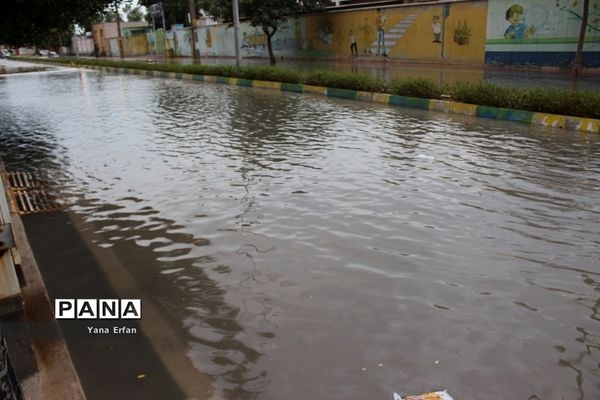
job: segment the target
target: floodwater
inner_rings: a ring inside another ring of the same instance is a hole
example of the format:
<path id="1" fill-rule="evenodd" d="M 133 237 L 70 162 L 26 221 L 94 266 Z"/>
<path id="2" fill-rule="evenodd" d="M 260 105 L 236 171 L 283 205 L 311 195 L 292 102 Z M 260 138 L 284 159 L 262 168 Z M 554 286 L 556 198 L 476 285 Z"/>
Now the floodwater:
<path id="1" fill-rule="evenodd" d="M 446 388 L 457 399 L 596 399 L 600 398 L 600 140 L 598 136 L 328 98 L 201 83 L 74 70 L 0 78 L 0 154 L 9 169 L 35 169 L 47 176 L 70 204 L 66 212 L 82 219 L 96 251 L 115 253 L 182 339 L 185 355 L 197 369 L 210 375 L 222 397 L 233 399 L 391 399 L 393 392 L 415 394 Z"/>

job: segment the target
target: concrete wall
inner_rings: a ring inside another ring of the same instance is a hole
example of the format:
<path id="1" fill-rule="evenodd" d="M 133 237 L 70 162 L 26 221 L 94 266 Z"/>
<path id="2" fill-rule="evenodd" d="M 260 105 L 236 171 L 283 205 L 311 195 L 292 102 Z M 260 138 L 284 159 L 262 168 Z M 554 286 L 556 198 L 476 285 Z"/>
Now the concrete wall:
<path id="1" fill-rule="evenodd" d="M 143 35 L 134 35 L 122 40 L 123 40 L 123 51 L 125 56 L 135 56 L 149 54 L 149 44 L 146 35 L 142 34 Z"/>
<path id="2" fill-rule="evenodd" d="M 92 25 L 92 37 L 98 49 L 98 55 L 103 56 L 118 56 L 118 46 L 115 47 L 116 39 L 118 37 L 117 22 L 110 22 L 108 23 L 100 23 Z M 121 36 L 125 38 L 128 28 L 134 28 L 146 27 L 149 25 L 144 21 L 139 21 L 137 22 L 121 22 Z M 139 53 L 139 48 L 137 48 L 130 55 L 124 49 L 125 56 L 132 55 L 147 54 L 148 50 L 143 53 Z"/>
<path id="3" fill-rule="evenodd" d="M 273 38 L 272 44 L 277 56 L 288 56 L 313 58 L 326 57 L 351 57 L 351 37 L 355 37 L 360 57 L 377 57 L 378 24 L 383 32 L 379 54 L 396 59 L 437 62 L 442 61 L 463 62 L 483 64 L 484 59 L 487 7 L 487 1 L 470 1 L 430 5 L 411 5 L 383 7 L 380 12 L 375 8 L 314 14 L 295 19 L 291 18 L 281 26 Z M 201 54 L 207 56 L 232 56 L 236 53 L 233 44 L 233 28 L 226 24 L 199 27 L 199 39 Z M 249 23 L 241 23 L 241 48 L 243 56 L 267 57 L 266 37 L 259 28 L 251 27 Z M 466 35 L 460 38 L 454 33 L 466 30 Z"/>
<path id="4" fill-rule="evenodd" d="M 71 53 L 77 55 L 94 55 L 94 42 L 92 38 L 79 36 L 73 36 L 72 39 L 72 44 Z"/>
<path id="5" fill-rule="evenodd" d="M 280 26 L 272 41 L 276 56 L 307 58 L 352 58 L 351 41 L 355 39 L 359 58 L 376 59 L 384 55 L 391 59 L 422 62 L 463 63 L 477 64 L 566 66 L 572 64 L 581 20 L 582 1 L 564 0 L 451 0 L 437 3 L 419 3 L 345 10 L 335 10 L 289 19 Z M 192 56 L 190 28 L 180 28 L 166 32 L 165 40 L 161 35 L 154 46 L 152 32 L 145 35 L 147 43 L 124 51 L 126 56 L 155 52 L 155 46 L 159 48 L 158 54 L 164 54 L 163 45 L 170 56 Z M 231 57 L 235 55 L 233 28 L 230 24 L 217 24 L 198 27 L 198 42 L 202 56 L 222 56 Z M 590 17 L 584 56 L 584 65 L 592 67 L 600 67 L 600 0 L 591 0 Z M 242 22 L 240 31 L 241 39 L 240 49 L 243 57 L 268 57 L 266 37 L 260 28 L 253 27 L 247 22 Z M 94 25 L 94 38 L 98 38 L 100 54 L 115 55 L 105 38 L 116 35 L 116 23 Z M 506 18 L 507 10 L 514 6 L 523 13 L 513 25 Z"/>
<path id="6" fill-rule="evenodd" d="M 487 23 L 486 62 L 490 64 L 508 65 L 569 66 L 573 63 L 581 22 L 583 1 L 550 0 L 494 0 L 489 2 L 489 9 Z M 600 67 L 600 0 L 591 0 L 589 21 L 584 50 L 584 65 L 591 67 Z M 514 20 L 509 21 L 507 17 Z"/>
<path id="7" fill-rule="evenodd" d="M 487 11 L 487 1 L 472 1 L 445 4 L 400 6 L 366 10 L 339 12 L 310 16 L 306 18 L 308 44 L 303 52 L 310 56 L 311 52 L 332 56 L 350 56 L 351 34 L 356 38 L 359 54 L 365 56 L 378 54 L 378 40 L 379 42 L 379 54 L 386 54 L 389 58 L 422 61 L 446 61 L 476 63 L 484 63 L 485 22 Z M 463 29 L 466 33 L 460 39 L 456 33 Z"/>

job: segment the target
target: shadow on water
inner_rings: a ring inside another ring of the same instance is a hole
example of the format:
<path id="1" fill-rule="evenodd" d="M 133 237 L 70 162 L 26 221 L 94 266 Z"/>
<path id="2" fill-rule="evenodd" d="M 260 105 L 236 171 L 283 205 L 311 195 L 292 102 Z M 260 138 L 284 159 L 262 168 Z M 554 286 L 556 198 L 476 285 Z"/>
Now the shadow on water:
<path id="1" fill-rule="evenodd" d="M 265 372 L 259 377 L 248 377 L 248 364 L 255 364 L 260 356 L 258 351 L 244 344 L 238 337 L 243 334 L 243 328 L 236 320 L 239 310 L 225 302 L 225 291 L 203 271 L 203 265 L 214 260 L 210 256 L 191 256 L 192 248 L 210 245 L 209 240 L 185 233 L 184 227 L 157 215 L 158 211 L 143 205 L 144 200 L 131 196 L 118 199 L 115 205 L 69 190 L 76 186 L 69 171 L 68 151 L 61 146 L 54 134 L 57 128 L 37 110 L 9 107 L 4 102 L 0 107 L 0 155 L 8 170 L 38 171 L 41 175 L 55 179 L 50 188 L 65 197 L 74 211 L 73 218 L 84 221 L 76 230 L 67 214 L 61 212 L 24 217 L 28 235 L 44 276 L 51 298 L 122 298 L 128 295 L 116 292 L 101 265 L 104 257 L 89 253 L 88 246 L 97 246 L 113 255 L 135 279 L 145 297 L 156 303 L 163 317 L 174 330 L 183 346 L 187 347 L 196 368 L 208 370 L 207 362 L 221 367 L 213 376 L 231 399 L 251 399 L 256 391 L 245 388 L 249 382 L 256 387 L 256 379 L 266 379 Z M 62 327 L 88 399 L 129 398 L 133 395 L 148 398 L 186 398 L 171 376 L 175 371 L 167 371 L 159 355 L 153 350 L 152 335 L 147 338 L 145 332 L 127 337 L 112 336 L 99 338 L 88 333 L 86 325 L 76 322 L 61 322 Z M 103 90 L 103 76 L 93 81 L 94 90 Z M 92 326 L 110 328 L 115 324 L 99 322 Z M 225 272 L 230 268 L 220 263 L 217 274 Z M 88 81 L 80 81 L 82 92 L 88 90 Z M 142 382 L 134 377 L 139 373 L 149 376 Z M 141 331 L 139 323 L 125 324 Z M 51 79 L 55 84 L 62 81 L 61 76 Z M 177 245 L 182 243 L 192 246 L 182 248 Z M 67 94 L 73 91 L 62 88 Z"/>
<path id="2" fill-rule="evenodd" d="M 249 372 L 248 364 L 255 364 L 261 355 L 238 338 L 243 337 L 244 329 L 237 321 L 239 309 L 228 304 L 225 299 L 225 292 L 215 280 L 211 279 L 204 269 L 204 265 L 214 261 L 209 255 L 197 256 L 197 250 L 210 245 L 208 240 L 185 232 L 185 228 L 170 220 L 160 217 L 158 211 L 144 205 L 144 200 L 134 197 L 119 198 L 117 204 L 112 205 L 93 198 L 79 200 L 76 206 L 85 218 L 85 226 L 91 230 L 90 237 L 93 243 L 106 251 L 113 253 L 126 268 L 143 293 L 157 303 L 183 343 L 187 343 L 188 354 L 199 370 L 206 370 L 207 364 L 222 366 L 222 371 L 212 374 L 214 379 L 223 386 L 230 398 L 241 399 L 252 398 L 252 392 L 246 389 L 248 382 L 257 378 L 246 376 Z M 229 267 L 219 264 L 219 273 L 225 272 Z M 183 320 L 183 327 L 177 327 Z"/>

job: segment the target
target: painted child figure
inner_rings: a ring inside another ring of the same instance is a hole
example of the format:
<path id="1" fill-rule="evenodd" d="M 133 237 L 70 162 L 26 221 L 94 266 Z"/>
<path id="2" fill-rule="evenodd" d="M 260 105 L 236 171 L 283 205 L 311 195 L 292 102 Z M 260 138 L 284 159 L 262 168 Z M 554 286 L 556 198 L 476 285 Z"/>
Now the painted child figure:
<path id="1" fill-rule="evenodd" d="M 523 21 L 524 8 L 518 4 L 513 4 L 506 12 L 506 20 L 510 22 L 511 24 L 505 32 L 504 37 L 507 39 L 523 39 L 529 37 L 535 33 L 535 26 L 528 27 Z"/>
<path id="2" fill-rule="evenodd" d="M 433 43 L 441 43 L 440 37 L 441 35 L 442 29 L 442 25 L 440 22 L 440 17 L 436 15 L 436 16 L 433 17 L 433 22 L 432 26 L 433 34 L 434 40 L 433 38 Z"/>
<path id="3" fill-rule="evenodd" d="M 351 54 L 354 56 L 358 56 L 358 52 L 357 43 L 356 37 L 352 29 L 349 32 L 350 46 Z"/>

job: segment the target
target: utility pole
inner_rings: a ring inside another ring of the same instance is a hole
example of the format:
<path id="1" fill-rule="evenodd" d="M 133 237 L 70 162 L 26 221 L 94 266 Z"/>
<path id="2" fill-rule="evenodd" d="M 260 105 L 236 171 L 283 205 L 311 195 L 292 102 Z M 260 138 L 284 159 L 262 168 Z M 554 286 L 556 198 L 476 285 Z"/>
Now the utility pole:
<path id="1" fill-rule="evenodd" d="M 442 6 L 442 30 L 441 35 L 442 33 L 441 48 L 441 59 L 444 60 L 445 56 L 445 40 L 446 20 L 450 13 L 450 4 L 445 4 L 443 5 Z"/>
<path id="2" fill-rule="evenodd" d="M 197 35 L 197 14 L 195 0 L 188 0 L 189 5 L 190 19 L 191 27 L 192 47 L 192 51 L 194 62 L 200 63 L 200 52 L 198 40 Z"/>
<path id="3" fill-rule="evenodd" d="M 236 57 L 236 66 L 239 68 L 241 64 L 240 43 L 239 30 L 240 32 L 239 13 L 239 9 L 238 0 L 232 0 L 233 3 L 232 6 L 233 11 L 234 29 L 235 53 Z"/>
<path id="4" fill-rule="evenodd" d="M 159 2 L 161 12 L 163 29 L 163 43 L 164 57 L 167 58 L 166 33 L 166 26 L 165 19 L 164 10 L 162 2 Z"/>
<path id="5" fill-rule="evenodd" d="M 114 4 L 116 14 L 117 24 L 117 38 L 119 51 L 119 55 L 121 59 L 124 57 L 123 52 L 122 40 L 121 33 L 121 23 L 120 25 L 121 20 L 119 11 L 118 6 L 119 2 L 117 0 Z"/>
<path id="6" fill-rule="evenodd" d="M 156 37 L 156 27 L 154 14 L 151 11 L 150 15 L 151 15 L 153 31 L 154 52 L 156 54 L 158 54 L 157 42 Z"/>

